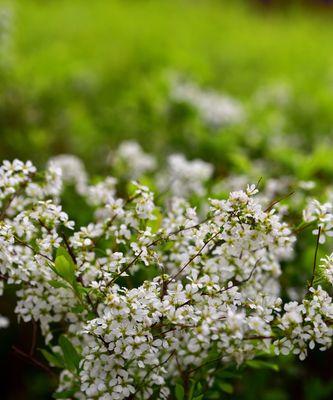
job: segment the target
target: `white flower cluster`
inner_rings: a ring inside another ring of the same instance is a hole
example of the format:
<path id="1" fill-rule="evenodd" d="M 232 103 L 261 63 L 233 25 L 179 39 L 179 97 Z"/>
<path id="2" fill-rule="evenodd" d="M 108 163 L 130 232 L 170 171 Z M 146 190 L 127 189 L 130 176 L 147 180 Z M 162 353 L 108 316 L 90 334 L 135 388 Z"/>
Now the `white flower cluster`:
<path id="1" fill-rule="evenodd" d="M 245 116 L 245 112 L 240 102 L 230 97 L 211 91 L 201 89 L 192 83 L 181 83 L 177 82 L 173 86 L 171 95 L 174 100 L 184 102 L 190 104 L 198 111 L 201 118 L 209 125 L 216 127 L 224 126 L 243 122 Z"/>
<path id="2" fill-rule="evenodd" d="M 167 164 L 167 170 L 160 178 L 160 186 L 163 191 L 163 185 L 167 185 L 172 194 L 179 197 L 187 196 L 191 194 L 204 195 L 206 191 L 204 185 L 211 177 L 213 173 L 213 169 L 212 165 L 201 160 L 196 159 L 196 160 L 189 161 L 181 154 L 173 154 L 168 157 Z"/>
<path id="3" fill-rule="evenodd" d="M 203 183 L 212 173 L 211 166 L 199 161 L 189 162 L 179 155 L 172 157 L 164 177 L 174 184 L 166 197 L 159 198 L 149 188 L 138 183 L 127 185 L 128 194 L 119 197 L 124 190 L 112 176 L 91 186 L 81 163 L 69 158 L 52 160 L 42 177 L 30 163 L 4 162 L 0 168 L 0 272 L 5 284 L 16 284 L 18 301 L 15 311 L 22 320 L 38 322 L 48 347 L 48 361 L 52 366 L 61 368 L 59 388 L 62 398 L 95 399 L 166 399 L 172 396 L 176 382 L 183 381 L 184 387 L 199 375 L 212 383 L 215 369 L 205 365 L 214 359 L 218 366 L 239 365 L 264 353 L 295 353 L 302 359 L 317 343 L 323 351 L 332 345 L 333 300 L 323 288 L 314 286 L 312 278 L 306 297 L 300 302 L 283 303 L 279 295 L 279 278 L 281 274 L 281 261 L 292 258 L 295 239 L 293 231 L 274 208 L 274 202 L 267 205 L 266 198 L 257 195 L 258 190 L 255 185 L 233 192 L 225 199 L 203 200 L 199 208 L 191 205 L 191 194 L 205 194 Z M 93 218 L 87 226 L 76 226 L 61 205 L 61 193 L 66 184 L 73 183 L 85 200 Z M 318 203 L 304 214 L 308 220 L 319 220 L 325 210 L 325 220 L 331 218 L 329 209 L 321 210 Z M 332 263 L 330 258 L 325 261 L 328 281 L 332 283 Z M 60 337 L 58 346 L 59 329 L 67 338 Z"/>
<path id="4" fill-rule="evenodd" d="M 324 276 L 329 283 L 333 285 L 333 253 L 321 259 L 321 270 Z"/>
<path id="5" fill-rule="evenodd" d="M 332 298 L 319 285 L 316 289 L 312 287 L 309 289 L 310 297 L 303 300 L 302 305 L 295 302 L 288 303 L 284 305 L 285 313 L 279 320 L 278 327 L 281 330 L 284 337 L 274 343 L 276 353 L 289 354 L 290 352 L 299 355 L 300 360 L 304 360 L 307 356 L 308 348 L 313 349 L 316 343 L 320 345 L 320 350 L 325 350 L 331 346 L 333 333 L 332 325 L 333 317 L 333 307 Z"/>
<path id="6" fill-rule="evenodd" d="M 333 236 L 333 205 L 331 202 L 321 203 L 317 200 L 314 199 L 309 202 L 306 208 L 303 213 L 303 218 L 306 223 L 317 223 L 317 228 L 313 230 L 313 234 L 317 235 L 320 234 L 319 241 L 321 244 L 326 242 L 326 236 L 331 237 Z"/>
<path id="7" fill-rule="evenodd" d="M 150 155 L 145 153 L 141 148 L 137 142 L 128 140 L 130 141 L 123 141 L 115 153 L 111 153 L 110 158 L 111 164 L 118 166 L 127 176 L 127 178 L 133 179 L 137 179 L 147 172 L 153 171 L 156 167 L 156 161 L 154 157 Z"/>
<path id="8" fill-rule="evenodd" d="M 79 194 L 85 194 L 87 187 L 87 175 L 83 164 L 81 160 L 76 157 L 72 155 L 63 154 L 57 156 L 50 159 L 48 165 L 52 168 L 61 170 L 62 179 L 65 183 L 75 185 L 76 189 Z"/>

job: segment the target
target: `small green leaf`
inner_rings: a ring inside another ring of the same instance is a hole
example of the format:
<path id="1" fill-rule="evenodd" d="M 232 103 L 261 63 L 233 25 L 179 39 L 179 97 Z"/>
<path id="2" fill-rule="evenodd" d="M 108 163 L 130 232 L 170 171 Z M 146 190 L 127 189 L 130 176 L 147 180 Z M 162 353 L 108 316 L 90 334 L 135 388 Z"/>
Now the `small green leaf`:
<path id="1" fill-rule="evenodd" d="M 40 349 L 41 352 L 46 360 L 52 365 L 59 368 L 64 368 L 64 361 L 60 355 L 58 354 L 52 353 L 44 349 Z"/>
<path id="2" fill-rule="evenodd" d="M 75 279 L 74 268 L 74 264 L 68 261 L 68 259 L 63 255 L 57 255 L 56 257 L 54 269 L 57 274 L 73 286 Z"/>
<path id="3" fill-rule="evenodd" d="M 69 263 L 72 264 L 75 269 L 75 265 L 71 256 L 65 248 L 60 246 L 57 250 L 56 255 L 56 257 L 60 256 L 64 256 Z"/>
<path id="4" fill-rule="evenodd" d="M 190 380 L 190 384 L 191 383 L 188 395 L 188 398 L 191 399 L 193 398 L 194 391 L 196 384 L 197 383 L 193 380 Z"/>
<path id="5" fill-rule="evenodd" d="M 81 313 L 85 310 L 84 306 L 80 305 L 78 305 L 76 306 L 71 308 L 71 311 L 76 314 L 80 314 Z"/>
<path id="6" fill-rule="evenodd" d="M 66 390 L 61 392 L 57 392 L 53 394 L 53 398 L 56 399 L 63 399 L 72 398 L 72 397 L 77 391 L 77 389 L 69 389 L 71 390 Z"/>
<path id="7" fill-rule="evenodd" d="M 175 391 L 175 395 L 177 400 L 183 400 L 185 395 L 185 392 L 183 386 L 179 385 L 181 384 L 176 384 Z"/>
<path id="8" fill-rule="evenodd" d="M 55 280 L 51 280 L 48 282 L 52 287 L 57 288 L 68 288 L 68 285 L 66 283 Z"/>
<path id="9" fill-rule="evenodd" d="M 153 214 L 155 218 L 147 222 L 147 227 L 148 225 L 151 229 L 153 233 L 156 233 L 161 226 L 163 216 L 161 212 L 157 207 L 153 212 Z"/>
<path id="10" fill-rule="evenodd" d="M 250 367 L 256 369 L 270 369 L 275 371 L 279 371 L 279 367 L 278 365 L 267 361 L 259 360 L 249 360 L 245 363 Z"/>
<path id="11" fill-rule="evenodd" d="M 202 385 L 199 381 L 197 384 L 197 386 L 196 390 L 199 392 L 203 391 L 202 390 Z"/>
<path id="12" fill-rule="evenodd" d="M 219 385 L 220 389 L 226 393 L 231 394 L 233 393 L 233 386 L 231 384 L 224 382 L 220 382 Z"/>
<path id="13" fill-rule="evenodd" d="M 90 311 L 89 311 L 87 315 L 87 320 L 91 320 L 95 318 L 96 318 L 96 314 L 94 312 Z"/>
<path id="14" fill-rule="evenodd" d="M 79 370 L 80 357 L 75 348 L 69 340 L 63 335 L 61 335 L 59 339 L 59 344 L 61 348 L 63 353 L 66 366 L 70 371 L 75 372 Z"/>
<path id="15" fill-rule="evenodd" d="M 86 288 L 79 283 L 75 282 L 74 284 L 74 288 L 77 293 L 81 295 L 84 295 L 89 294 L 89 290 L 90 289 Z"/>

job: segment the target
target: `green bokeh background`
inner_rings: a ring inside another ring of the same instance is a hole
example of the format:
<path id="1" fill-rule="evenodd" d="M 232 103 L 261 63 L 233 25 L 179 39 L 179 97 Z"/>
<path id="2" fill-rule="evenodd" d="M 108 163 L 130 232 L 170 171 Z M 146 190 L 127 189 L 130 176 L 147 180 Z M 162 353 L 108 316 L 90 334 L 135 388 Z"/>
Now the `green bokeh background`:
<path id="1" fill-rule="evenodd" d="M 200 157 L 216 165 L 216 175 L 221 177 L 234 173 L 256 173 L 254 166 L 257 159 L 264 160 L 266 167 L 264 178 L 292 175 L 302 179 L 313 179 L 323 186 L 331 183 L 333 176 L 333 13 L 328 2 L 275 1 L 271 6 L 266 2 L 227 0 L 150 0 L 95 1 L 75 0 L 17 0 L 0 3 L 0 9 L 9 15 L 9 19 L 0 12 L 0 158 L 31 159 L 41 167 L 50 156 L 61 153 L 72 153 L 82 157 L 91 173 L 105 172 L 106 155 L 124 139 L 135 139 L 148 151 L 162 158 L 172 151 L 183 151 L 189 158 Z M 272 400 L 297 399 L 316 400 L 333 398 L 333 352 L 323 354 L 315 352 L 302 365 L 291 358 L 279 359 L 280 372 L 260 371 L 247 371 L 243 377 L 233 381 L 235 394 L 221 394 L 221 399 L 263 399 Z M 1 369 L 5 371 L 0 382 L 4 399 L 49 399 L 52 385 L 47 376 L 13 357 L 10 348 L 13 343 L 30 343 L 31 326 L 16 327 L 9 292 L 6 300 L 1 303 L 1 313 L 11 316 L 12 330 L 0 332 Z M 232 96 L 244 103 L 248 117 L 244 123 L 213 130 L 203 123 L 192 108 L 169 100 L 170 81 L 175 75 Z M 280 83 L 287 85 L 291 91 L 291 99 L 286 106 L 269 105 L 261 108 L 255 104 L 255 93 L 263 87 Z M 272 146 L 272 137 L 278 133 L 282 138 L 281 142 Z"/>

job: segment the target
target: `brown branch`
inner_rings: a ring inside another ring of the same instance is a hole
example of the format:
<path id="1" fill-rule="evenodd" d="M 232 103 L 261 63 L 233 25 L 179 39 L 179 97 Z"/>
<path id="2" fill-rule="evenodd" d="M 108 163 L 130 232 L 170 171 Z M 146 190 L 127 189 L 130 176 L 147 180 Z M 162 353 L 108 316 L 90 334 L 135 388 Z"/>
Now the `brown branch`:
<path id="1" fill-rule="evenodd" d="M 4 219 L 6 215 L 6 213 L 8 209 L 11 205 L 13 201 L 16 197 L 22 193 L 26 187 L 28 185 L 29 181 L 24 181 L 17 189 L 14 193 L 5 200 L 5 203 L 0 212 L 0 221 Z M 28 175 L 29 178 L 33 178 L 33 177 L 35 174 L 36 173 L 32 173 Z"/>
<path id="2" fill-rule="evenodd" d="M 42 253 L 37 252 L 32 246 L 27 243 L 23 241 L 15 235 L 14 234 L 14 238 L 17 243 L 30 249 L 36 255 L 38 255 L 45 258 L 46 259 L 50 262 L 52 263 L 54 262 L 53 259 L 52 259 L 46 255 Z"/>
<path id="3" fill-rule="evenodd" d="M 196 254 L 193 255 L 184 265 L 181 269 L 168 280 L 168 283 L 175 279 L 184 271 L 187 266 L 193 262 L 195 258 L 196 258 L 202 254 L 202 252 L 209 243 L 216 238 L 219 233 L 220 235 L 220 231 L 218 231 L 205 242 Z"/>
<path id="4" fill-rule="evenodd" d="M 291 192 L 285 196 L 282 197 L 276 200 L 269 204 L 267 208 L 263 211 L 266 212 L 268 212 L 277 204 L 293 195 L 296 192 L 292 191 L 294 192 Z"/>
<path id="5" fill-rule="evenodd" d="M 52 376 L 56 376 L 54 372 L 46 365 L 37 359 L 33 356 L 16 347 L 17 346 L 12 346 L 12 350 L 13 350 L 15 354 L 19 356 L 31 364 L 41 369 L 46 372 L 50 375 Z"/>
<path id="6" fill-rule="evenodd" d="M 67 238 L 65 234 L 63 233 L 62 232 L 61 236 L 64 242 L 68 252 L 72 259 L 75 265 L 76 264 L 77 266 L 77 260 L 73 250 L 69 243 Z"/>
<path id="7" fill-rule="evenodd" d="M 132 400 L 136 399 L 136 396 L 142 386 L 149 375 L 154 369 L 159 368 L 165 364 L 175 355 L 176 351 L 177 350 L 173 350 L 167 358 L 162 362 L 158 365 L 153 367 L 149 370 L 147 372 L 144 377 L 139 384 L 134 394 L 131 395 L 126 398 L 126 400 Z"/>
<path id="8" fill-rule="evenodd" d="M 308 289 L 313 286 L 314 281 L 315 277 L 317 261 L 317 256 L 319 247 L 321 231 L 321 226 L 319 226 L 318 231 L 318 233 L 316 243 L 316 247 L 314 256 L 313 267 L 312 277 L 308 287 Z"/>
<path id="9" fill-rule="evenodd" d="M 3 281 L 8 281 L 8 277 L 4 276 L 6 275 L 0 274 L 0 279 L 5 280 Z"/>
<path id="10" fill-rule="evenodd" d="M 217 216 L 215 214 L 214 216 L 210 216 L 205 219 L 202 221 L 194 225 L 187 227 L 183 227 L 176 230 L 170 233 L 165 236 L 162 235 L 151 242 L 145 247 L 148 249 L 156 245 L 160 242 L 167 241 L 171 238 L 170 237 L 191 229 L 196 229 L 209 220 Z M 141 251 L 128 263 L 130 264 L 125 265 L 120 271 L 111 281 L 107 283 L 106 287 L 108 287 L 114 283 L 121 275 L 129 270 L 136 262 L 140 257 L 143 252 L 143 250 L 139 250 Z"/>
<path id="11" fill-rule="evenodd" d="M 312 225 L 313 225 L 315 221 L 311 221 L 313 222 L 310 222 L 304 225 L 299 226 L 299 228 L 296 228 L 294 231 L 293 229 L 293 234 L 297 234 L 296 235 L 300 233 L 311 226 Z"/>

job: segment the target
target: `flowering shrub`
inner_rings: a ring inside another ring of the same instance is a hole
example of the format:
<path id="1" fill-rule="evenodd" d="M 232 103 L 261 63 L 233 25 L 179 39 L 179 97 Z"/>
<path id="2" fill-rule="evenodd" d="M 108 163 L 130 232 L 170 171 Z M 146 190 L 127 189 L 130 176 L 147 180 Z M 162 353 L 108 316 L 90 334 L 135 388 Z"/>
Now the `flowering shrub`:
<path id="1" fill-rule="evenodd" d="M 332 232 L 332 206 L 311 200 L 304 211 L 304 221 L 296 227 L 286 222 L 288 212 L 273 195 L 277 185 L 267 185 L 260 196 L 257 184 L 232 192 L 225 198 L 208 198 L 207 181 L 213 172 L 211 166 L 198 160 L 188 162 L 182 155 L 172 155 L 163 171 L 154 171 L 156 160 L 144 154 L 136 144 L 130 142 L 120 148 L 120 152 L 114 156 L 114 169 L 121 164 L 125 176 L 135 177 L 139 182 L 121 184 L 112 176 L 91 184 L 82 162 L 71 156 L 60 156 L 51 160 L 42 174 L 30 162 L 4 161 L 0 169 L 0 265 L 1 277 L 5 285 L 15 285 L 17 298 L 16 312 L 20 320 L 38 323 L 46 342 L 42 353 L 49 366 L 59 371 L 59 386 L 54 396 L 58 398 L 93 399 L 202 399 L 204 392 L 219 384 L 219 390 L 231 390 L 222 378 L 228 371 L 240 366 L 276 368 L 266 358 L 275 354 L 297 354 L 302 361 L 316 345 L 323 351 L 332 345 L 333 302 L 327 290 L 332 283 L 333 255 L 317 262 L 317 251 L 324 238 Z M 299 301 L 283 302 L 280 295 L 281 262 L 292 259 L 297 233 L 309 226 L 317 237 L 313 269 L 304 297 Z M 91 222 L 85 226 L 78 226 L 62 207 L 63 190 L 72 184 L 91 210 Z M 44 365 L 40 360 L 30 355 L 37 365 Z M 6 327 L 7 321 L 1 317 L 0 326 Z M 300 186 L 307 188 L 312 186 L 303 182 Z M 306 203 L 306 195 L 297 201 Z M 319 277 L 323 285 L 316 284 Z"/>

